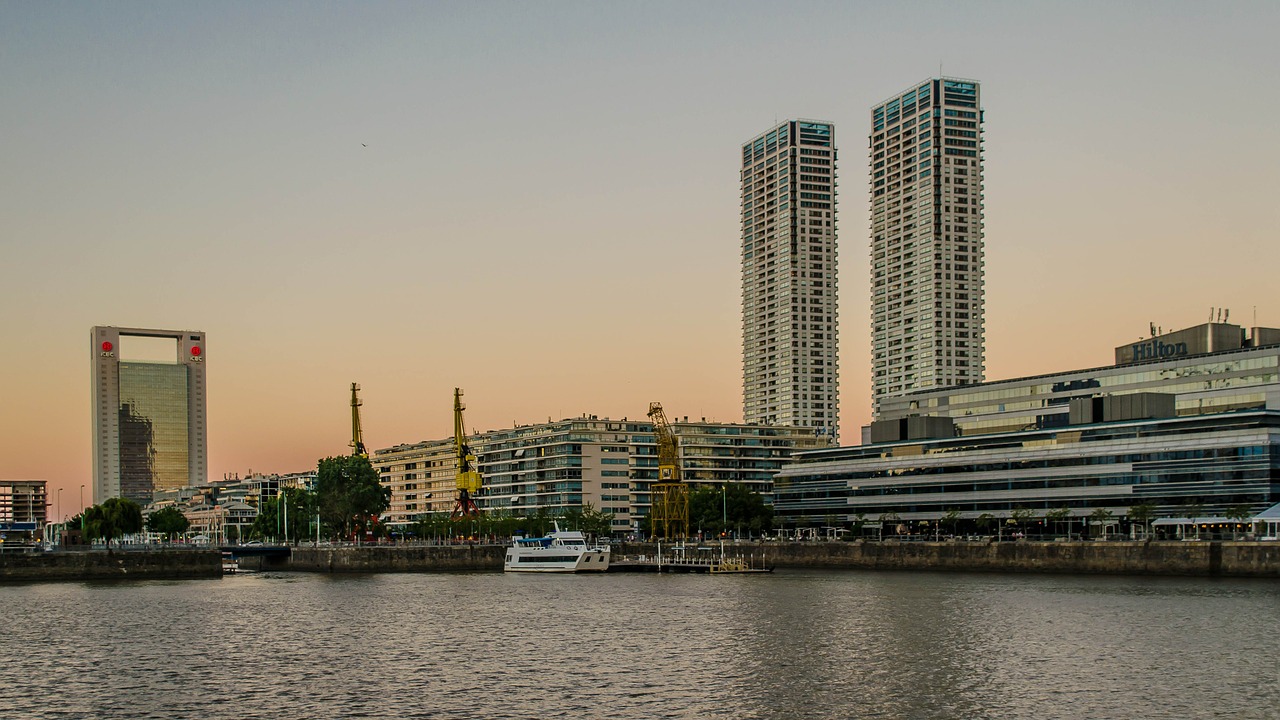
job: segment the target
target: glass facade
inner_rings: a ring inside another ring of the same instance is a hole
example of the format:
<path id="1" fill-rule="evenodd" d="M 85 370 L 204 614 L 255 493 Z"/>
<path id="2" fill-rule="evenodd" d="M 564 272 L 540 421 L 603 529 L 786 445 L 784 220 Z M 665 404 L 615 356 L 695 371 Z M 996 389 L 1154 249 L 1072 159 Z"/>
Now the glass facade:
<path id="1" fill-rule="evenodd" d="M 189 428 L 188 367 L 179 363 L 119 362 L 119 386 L 120 390 L 119 421 L 120 495 L 146 505 L 150 500 L 154 491 L 183 487 L 189 484 Z"/>
<path id="2" fill-rule="evenodd" d="M 971 435 L 1065 426 L 1071 398 L 1149 392 L 1176 395 L 1177 413 L 1182 416 L 1267 407 L 1267 394 L 1280 395 L 1280 346 L 1266 346 L 1133 365 L 1111 366 L 934 391 L 923 391 L 883 400 L 881 417 L 889 419 L 918 414 L 953 418 L 960 434 Z"/>
<path id="3" fill-rule="evenodd" d="M 1067 509 L 1073 517 L 1084 517 L 1099 507 L 1121 516 L 1133 505 L 1152 504 L 1158 516 L 1180 516 L 1188 506 L 1198 506 L 1202 515 L 1222 515 L 1228 507 L 1244 504 L 1258 511 L 1280 500 L 1280 412 L 1263 410 L 1223 413 L 1191 417 L 1074 426 L 1059 429 L 862 446 L 800 454 L 775 479 L 775 508 L 784 522 L 795 527 L 851 521 L 857 514 L 869 518 L 895 514 L 905 520 L 936 520 L 951 510 L 970 520 L 984 513 L 1007 518 L 1017 507 L 1041 517 L 1052 510 Z"/>

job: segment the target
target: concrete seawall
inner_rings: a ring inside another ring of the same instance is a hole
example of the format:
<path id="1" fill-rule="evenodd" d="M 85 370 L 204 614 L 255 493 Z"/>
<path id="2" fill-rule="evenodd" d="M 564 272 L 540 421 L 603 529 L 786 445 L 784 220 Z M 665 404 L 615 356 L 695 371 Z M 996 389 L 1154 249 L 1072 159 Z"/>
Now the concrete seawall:
<path id="1" fill-rule="evenodd" d="M 462 545 L 428 546 L 405 545 L 401 546 L 326 547 L 295 547 L 287 564 L 278 566 L 267 564 L 266 568 L 308 572 L 351 573 L 455 571 L 501 571 L 505 550 L 505 546 L 487 545 Z"/>
<path id="2" fill-rule="evenodd" d="M 216 578 L 222 575 L 221 553 L 216 550 L 159 550 L 131 551 L 99 551 L 31 553 L 0 553 L 0 582 L 69 581 L 120 579 Z"/>
<path id="3" fill-rule="evenodd" d="M 1280 543 L 1264 542 L 902 542 L 806 542 L 734 544 L 732 552 L 763 555 L 768 565 L 779 567 L 884 570 L 905 570 L 1203 576 L 1280 578 Z M 655 547 L 647 544 L 633 544 L 617 549 L 624 553 L 654 553 Z"/>
<path id="4" fill-rule="evenodd" d="M 1280 543 L 1268 542 L 902 542 L 841 542 L 743 543 L 728 545 L 730 553 L 753 555 L 778 568 L 810 568 L 880 570 L 1200 576 L 1280 578 Z M 455 546 L 390 546 L 294 548 L 291 559 L 262 569 L 339 573 L 464 571 L 500 571 L 505 547 L 489 545 L 459 545 Z M 627 543 L 613 546 L 615 556 L 656 554 L 655 544 Z"/>

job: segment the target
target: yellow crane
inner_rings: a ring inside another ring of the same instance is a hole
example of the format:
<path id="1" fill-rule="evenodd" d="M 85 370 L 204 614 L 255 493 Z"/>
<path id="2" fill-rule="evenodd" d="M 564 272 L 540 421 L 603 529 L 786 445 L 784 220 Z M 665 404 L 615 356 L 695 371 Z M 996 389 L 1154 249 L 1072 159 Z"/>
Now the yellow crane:
<path id="1" fill-rule="evenodd" d="M 650 520 L 651 532 L 654 539 L 683 540 L 688 537 L 688 488 L 681 475 L 678 442 L 667 420 L 660 402 L 650 403 L 648 416 L 652 422 L 654 435 L 658 453 L 658 481 L 651 485 L 651 501 Z"/>
<path id="2" fill-rule="evenodd" d="M 480 513 L 473 496 L 480 490 L 482 483 L 476 456 L 467 443 L 463 414 L 465 407 L 461 400 L 463 393 L 459 388 L 455 388 L 454 397 L 454 434 L 457 462 L 456 487 L 457 497 L 452 517 L 474 517 Z"/>
<path id="3" fill-rule="evenodd" d="M 363 442 L 361 422 L 359 409 L 362 403 L 358 396 L 360 388 L 359 384 L 352 382 L 351 387 L 352 438 L 350 445 L 353 450 L 353 456 L 368 457 L 367 450 Z"/>

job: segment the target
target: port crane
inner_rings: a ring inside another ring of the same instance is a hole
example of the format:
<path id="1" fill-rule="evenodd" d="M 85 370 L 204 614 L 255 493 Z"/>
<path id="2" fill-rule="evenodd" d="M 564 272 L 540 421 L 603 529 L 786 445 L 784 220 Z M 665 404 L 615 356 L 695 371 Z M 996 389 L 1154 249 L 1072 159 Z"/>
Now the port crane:
<path id="1" fill-rule="evenodd" d="M 473 496 L 481 489 L 482 481 L 478 468 L 477 457 L 468 445 L 463 416 L 465 406 L 461 400 L 463 393 L 458 387 L 454 390 L 454 436 L 457 461 L 456 488 L 456 502 L 451 517 L 475 517 L 480 513 Z"/>
<path id="2" fill-rule="evenodd" d="M 367 449 L 363 441 L 359 408 L 363 404 L 358 395 L 360 388 L 359 384 L 352 382 L 351 387 L 352 440 L 350 444 L 353 456 L 368 457 Z"/>
<path id="3" fill-rule="evenodd" d="M 658 453 L 658 481 L 651 485 L 650 529 L 654 539 L 683 540 L 688 537 L 688 486 L 682 479 L 677 439 L 668 422 L 661 404 L 653 401 L 650 405 L 648 416 L 651 420 Z"/>

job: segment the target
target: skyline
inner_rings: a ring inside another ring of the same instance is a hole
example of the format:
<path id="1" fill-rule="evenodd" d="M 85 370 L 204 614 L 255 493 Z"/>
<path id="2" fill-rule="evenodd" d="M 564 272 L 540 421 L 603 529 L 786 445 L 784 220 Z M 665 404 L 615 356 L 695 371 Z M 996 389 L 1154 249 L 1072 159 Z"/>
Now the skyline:
<path id="1" fill-rule="evenodd" d="M 641 418 L 651 400 L 675 414 L 732 422 L 742 418 L 738 155 L 742 144 L 776 119 L 821 117 L 840 131 L 840 425 L 846 446 L 871 416 L 866 140 L 871 106 L 916 81 L 940 74 L 981 80 L 986 126 L 987 379 L 1109 364 L 1111 349 L 1146 333 L 1148 321 L 1169 328 L 1198 325 L 1209 307 L 1228 307 L 1239 324 L 1280 326 L 1280 310 L 1267 292 L 1280 222 L 1273 207 L 1280 149 L 1267 131 L 1280 103 L 1268 76 L 1277 59 L 1267 31 L 1280 17 L 1271 3 L 1135 8 L 1074 4 L 949 7 L 804 4 L 781 9 L 765 4 L 307 6 L 11 5 L 0 6 L 0 92 L 6 97 L 0 225 L 6 406 L 0 417 L 0 477 L 48 479 L 51 495 L 91 482 L 90 393 L 82 335 L 92 326 L 197 328 L 209 334 L 209 474 L 300 471 L 348 449 L 348 383 L 361 383 L 366 439 L 371 448 L 450 436 L 452 387 L 467 392 L 469 424 L 478 431 L 581 414 Z M 911 45 L 928 49 L 926 57 L 887 62 Z"/>

